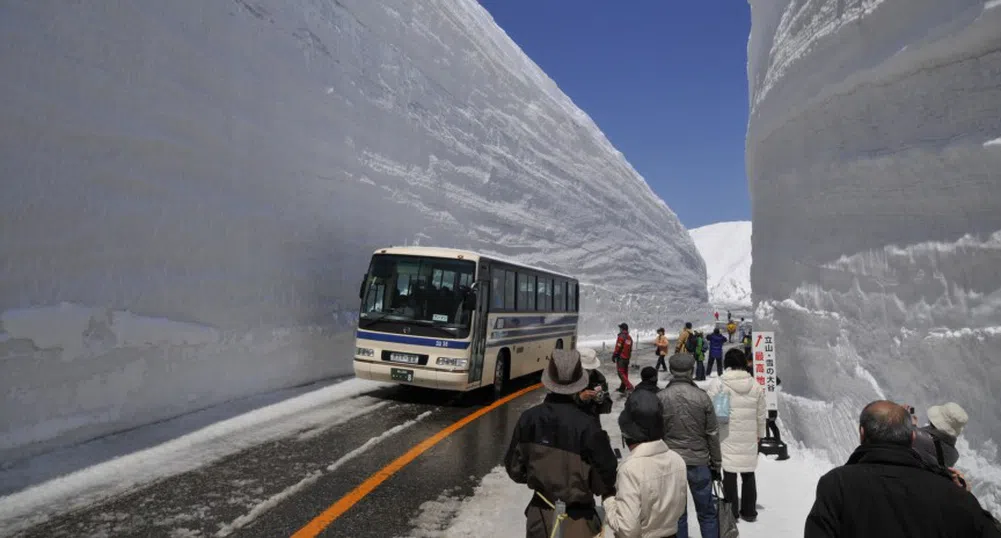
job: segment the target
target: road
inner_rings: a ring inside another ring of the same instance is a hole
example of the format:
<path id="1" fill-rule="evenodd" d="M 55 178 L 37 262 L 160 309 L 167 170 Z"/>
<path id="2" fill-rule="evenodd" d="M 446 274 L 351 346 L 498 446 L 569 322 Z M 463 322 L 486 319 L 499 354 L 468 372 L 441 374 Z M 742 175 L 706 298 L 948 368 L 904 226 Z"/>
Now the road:
<path id="1" fill-rule="evenodd" d="M 357 397 L 369 400 L 374 397 L 389 403 L 376 410 L 356 417 L 330 429 L 301 433 L 273 442 L 265 443 L 190 472 L 172 476 L 110 500 L 56 518 L 18 535 L 23 537 L 130 536 L 198 537 L 217 536 L 252 537 L 291 536 L 394 460 L 437 433 L 490 403 L 487 393 L 472 393 L 460 397 L 405 387 L 390 387 Z M 379 537 L 410 536 L 423 503 L 436 500 L 444 491 L 451 497 L 468 497 L 481 479 L 502 461 L 512 431 L 522 411 L 542 400 L 543 390 L 534 390 L 490 411 L 445 438 L 364 495 L 349 495 L 355 502 L 318 535 L 323 536 Z M 655 363 L 651 350 L 644 345 L 634 360 L 634 382 L 638 382 L 638 368 Z M 604 369 L 613 388 L 618 384 L 605 352 Z M 534 386 L 538 378 L 519 380 L 513 390 Z"/>

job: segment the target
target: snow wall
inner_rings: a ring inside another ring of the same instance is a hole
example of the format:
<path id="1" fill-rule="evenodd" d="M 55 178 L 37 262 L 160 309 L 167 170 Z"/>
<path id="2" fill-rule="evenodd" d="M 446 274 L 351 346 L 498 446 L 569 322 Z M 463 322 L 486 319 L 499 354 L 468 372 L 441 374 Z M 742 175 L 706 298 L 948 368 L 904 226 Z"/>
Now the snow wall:
<path id="1" fill-rule="evenodd" d="M 421 244 L 488 250 L 578 275 L 586 282 L 582 334 L 611 334 L 622 319 L 646 328 L 706 307 L 704 263 L 678 219 L 596 127 L 472 0 L 300 0 L 170 1 L 144 0 L 122 4 L 33 1 L 3 2 L 0 11 L 0 311 L 0 462 L 243 396 L 349 372 L 360 280 L 376 247 Z"/>
<path id="2" fill-rule="evenodd" d="M 857 416 L 866 402 L 883 397 L 917 406 L 923 423 L 928 406 L 955 400 L 969 412 L 960 465 L 970 471 L 979 498 L 1001 514 L 1001 476 L 996 440 L 1001 439 L 1001 269 L 1001 2 L 976 0 L 751 0 L 752 28 L 747 52 L 751 107 L 747 141 L 747 168 L 752 196 L 754 226 L 752 279 L 757 327 L 778 330 L 784 396 L 780 416 L 809 446 L 827 447 L 835 461 L 844 461 L 857 443 Z"/>

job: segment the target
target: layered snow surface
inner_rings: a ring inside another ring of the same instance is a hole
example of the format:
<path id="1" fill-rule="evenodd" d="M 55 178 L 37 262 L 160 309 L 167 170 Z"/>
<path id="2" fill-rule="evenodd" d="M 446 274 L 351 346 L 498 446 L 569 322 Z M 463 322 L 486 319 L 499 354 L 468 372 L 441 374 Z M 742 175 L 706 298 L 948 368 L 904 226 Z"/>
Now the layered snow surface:
<path id="1" fill-rule="evenodd" d="M 571 273 L 583 279 L 583 335 L 610 333 L 620 321 L 651 328 L 707 310 L 704 263 L 679 221 L 586 115 L 517 47 L 474 0 L 235 0 L 223 2 L 141 0 L 124 4 L 5 2 L 0 19 L 0 163 L 0 396 L 0 460 L 8 461 L 247 395 L 349 373 L 358 286 L 372 252 L 381 246 L 422 244 L 482 250 Z"/>
<path id="2" fill-rule="evenodd" d="M 749 308 L 752 303 L 750 278 L 752 259 L 751 239 L 752 223 L 747 221 L 717 223 L 690 230 L 690 234 L 706 264 L 707 278 L 707 288 L 710 302 L 717 308 Z"/>
<path id="3" fill-rule="evenodd" d="M 858 413 L 869 400 L 886 398 L 915 405 L 923 423 L 927 407 L 954 400 L 968 411 L 970 420 L 961 439 L 960 466 L 976 477 L 974 491 L 994 513 L 1001 513 L 1001 477 L 996 441 L 1001 438 L 1001 360 L 1001 148 L 995 142 L 1001 134 L 1001 2 L 977 0 L 751 0 L 752 30 L 747 50 L 751 110 L 747 140 L 747 169 L 753 202 L 753 283 L 756 327 L 778 331 L 778 361 L 786 397 L 779 412 L 793 433 L 811 447 L 826 449 L 834 462 L 843 461 L 856 443 Z"/>

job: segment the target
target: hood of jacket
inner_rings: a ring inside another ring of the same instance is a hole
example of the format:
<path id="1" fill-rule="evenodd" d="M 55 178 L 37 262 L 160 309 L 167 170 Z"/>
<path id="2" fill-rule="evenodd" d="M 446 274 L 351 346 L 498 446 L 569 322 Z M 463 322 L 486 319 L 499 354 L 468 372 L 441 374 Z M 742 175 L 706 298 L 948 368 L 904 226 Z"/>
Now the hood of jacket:
<path id="1" fill-rule="evenodd" d="M 648 391 L 656 393 L 660 390 L 657 379 L 652 379 L 648 380 L 644 380 L 637 384 L 634 388 L 634 392 L 642 390 Z"/>
<path id="2" fill-rule="evenodd" d="M 650 457 L 665 453 L 670 452 L 670 449 L 662 439 L 656 439 L 656 440 L 640 443 L 631 451 L 629 458 L 635 458 Z"/>
<path id="3" fill-rule="evenodd" d="M 744 395 L 750 393 L 756 383 L 755 379 L 745 370 L 737 370 L 727 369 L 721 378 L 721 382 L 733 392 Z"/>

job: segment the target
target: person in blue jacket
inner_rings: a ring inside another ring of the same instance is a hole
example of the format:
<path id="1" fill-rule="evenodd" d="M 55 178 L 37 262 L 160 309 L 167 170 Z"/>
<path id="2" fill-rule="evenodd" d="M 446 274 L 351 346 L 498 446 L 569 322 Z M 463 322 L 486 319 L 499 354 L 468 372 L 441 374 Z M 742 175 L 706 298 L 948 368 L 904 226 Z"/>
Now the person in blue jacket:
<path id="1" fill-rule="evenodd" d="M 718 327 L 708 336 L 709 346 L 709 358 L 707 366 L 707 375 L 711 375 L 714 361 L 717 363 L 717 375 L 722 377 L 723 369 L 723 346 L 727 341 L 727 337 L 722 335 Z"/>

